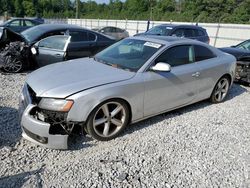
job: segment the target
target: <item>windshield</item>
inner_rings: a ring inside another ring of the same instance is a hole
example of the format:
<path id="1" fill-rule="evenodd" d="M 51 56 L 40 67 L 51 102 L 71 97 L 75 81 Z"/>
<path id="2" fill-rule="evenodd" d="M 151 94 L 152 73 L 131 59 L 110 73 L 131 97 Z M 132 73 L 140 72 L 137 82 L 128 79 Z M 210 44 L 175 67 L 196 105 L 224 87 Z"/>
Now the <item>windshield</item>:
<path id="1" fill-rule="evenodd" d="M 170 31 L 174 28 L 167 26 L 156 26 L 152 28 L 148 31 L 146 33 L 154 35 L 169 35 Z"/>
<path id="2" fill-rule="evenodd" d="M 95 60 L 102 63 L 115 67 L 131 71 L 136 71 L 140 69 L 150 57 L 158 51 L 162 46 L 162 45 L 157 43 L 144 41 L 145 40 L 129 39 L 125 39 L 107 48 L 95 56 Z"/>
<path id="3" fill-rule="evenodd" d="M 235 46 L 236 48 L 248 50 L 250 51 L 250 40 L 246 40 L 248 41 L 245 41 Z"/>
<path id="4" fill-rule="evenodd" d="M 28 42 L 33 42 L 39 38 L 44 32 L 40 27 L 33 27 L 31 28 L 26 30 L 21 33 L 25 38 Z"/>

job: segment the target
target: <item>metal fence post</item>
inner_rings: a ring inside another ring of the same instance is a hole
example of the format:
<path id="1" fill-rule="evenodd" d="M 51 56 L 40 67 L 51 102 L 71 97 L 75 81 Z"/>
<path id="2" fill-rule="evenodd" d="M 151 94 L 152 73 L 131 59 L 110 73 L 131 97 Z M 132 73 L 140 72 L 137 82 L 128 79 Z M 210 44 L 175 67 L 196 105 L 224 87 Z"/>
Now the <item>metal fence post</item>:
<path id="1" fill-rule="evenodd" d="M 136 35 L 139 31 L 138 32 L 139 29 L 139 21 L 137 21 L 136 31 Z"/>
<path id="2" fill-rule="evenodd" d="M 220 27 L 220 23 L 218 23 L 215 37 L 214 43 L 213 47 L 214 46 L 215 48 L 216 44 L 218 37 Z"/>
<path id="3" fill-rule="evenodd" d="M 126 18 L 125 25 L 125 30 L 127 30 L 127 20 Z"/>
<path id="4" fill-rule="evenodd" d="M 150 20 L 148 20 L 147 23 L 147 30 L 146 31 L 150 30 L 149 29 L 150 24 Z"/>

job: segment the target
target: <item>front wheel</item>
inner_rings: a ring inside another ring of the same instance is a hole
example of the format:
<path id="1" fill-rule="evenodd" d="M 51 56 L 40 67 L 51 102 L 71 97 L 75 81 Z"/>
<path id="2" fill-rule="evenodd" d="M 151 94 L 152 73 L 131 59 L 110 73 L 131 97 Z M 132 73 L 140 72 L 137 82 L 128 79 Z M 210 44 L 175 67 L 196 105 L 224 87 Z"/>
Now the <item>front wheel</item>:
<path id="1" fill-rule="evenodd" d="M 210 98 L 210 101 L 213 103 L 219 103 L 224 101 L 228 93 L 230 85 L 230 82 L 228 78 L 226 77 L 222 77 L 217 83 Z"/>
<path id="2" fill-rule="evenodd" d="M 129 120 L 129 111 L 128 106 L 124 101 L 120 100 L 109 100 L 99 105 L 93 110 L 88 119 L 86 127 L 88 133 L 95 139 L 102 141 L 107 141 L 112 139 L 116 137 L 125 127 L 128 124 Z"/>
<path id="3" fill-rule="evenodd" d="M 24 67 L 23 68 L 23 64 L 22 60 L 18 59 L 17 57 L 7 56 L 5 58 L 5 62 L 3 68 L 4 71 L 10 73 L 17 73 L 22 71 Z"/>

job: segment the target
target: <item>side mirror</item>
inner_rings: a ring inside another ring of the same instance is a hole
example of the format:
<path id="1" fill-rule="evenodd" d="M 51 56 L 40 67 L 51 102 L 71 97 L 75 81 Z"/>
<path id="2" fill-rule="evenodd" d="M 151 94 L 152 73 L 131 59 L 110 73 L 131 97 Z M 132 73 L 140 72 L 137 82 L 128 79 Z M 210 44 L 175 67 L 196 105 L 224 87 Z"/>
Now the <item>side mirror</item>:
<path id="1" fill-rule="evenodd" d="M 104 30 L 100 30 L 101 33 L 104 33 Z"/>
<path id="2" fill-rule="evenodd" d="M 166 72 L 170 72 L 171 71 L 171 67 L 168 63 L 160 62 L 158 63 L 154 66 L 151 67 L 150 70 L 155 71 Z"/>

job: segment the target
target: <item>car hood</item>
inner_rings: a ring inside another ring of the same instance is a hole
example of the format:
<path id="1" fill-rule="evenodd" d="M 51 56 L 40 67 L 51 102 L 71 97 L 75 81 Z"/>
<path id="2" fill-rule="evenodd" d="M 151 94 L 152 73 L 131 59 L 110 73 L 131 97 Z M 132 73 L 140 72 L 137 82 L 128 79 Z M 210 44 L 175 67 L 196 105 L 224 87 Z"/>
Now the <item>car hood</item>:
<path id="1" fill-rule="evenodd" d="M 39 69 L 30 74 L 27 79 L 27 84 L 33 89 L 37 96 L 41 97 L 60 98 L 65 98 L 75 93 L 85 90 L 103 85 L 117 82 L 126 80 L 132 78 L 135 74 L 134 72 L 130 72 L 97 62 L 92 58 L 82 58 L 80 59 L 72 60 L 60 63 L 49 65 Z"/>
<path id="2" fill-rule="evenodd" d="M 223 48 L 218 48 L 224 52 L 228 53 L 235 56 L 237 60 L 238 60 L 245 57 L 246 56 L 250 56 L 250 51 L 242 49 L 240 49 L 232 47 L 227 47 Z"/>
<path id="3" fill-rule="evenodd" d="M 12 42 L 17 41 L 26 42 L 25 38 L 20 34 L 15 32 L 10 29 L 3 27 L 0 26 L 0 44 L 5 42 L 8 41 Z"/>

